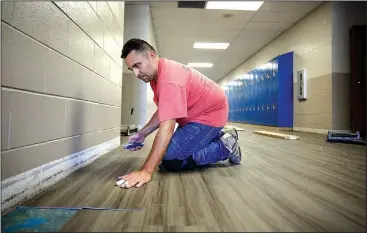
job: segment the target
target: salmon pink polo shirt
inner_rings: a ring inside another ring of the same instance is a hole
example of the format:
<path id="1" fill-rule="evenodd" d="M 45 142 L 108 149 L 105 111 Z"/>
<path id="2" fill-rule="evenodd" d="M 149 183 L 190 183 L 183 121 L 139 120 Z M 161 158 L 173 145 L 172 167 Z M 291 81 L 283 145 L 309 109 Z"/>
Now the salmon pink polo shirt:
<path id="1" fill-rule="evenodd" d="M 158 66 L 157 79 L 150 82 L 151 87 L 154 93 L 154 101 L 158 108 L 158 116 L 160 122 L 176 118 L 176 122 L 182 127 L 189 122 L 195 122 L 215 127 L 222 127 L 226 125 L 229 110 L 228 101 L 224 91 L 213 81 L 194 69 L 183 64 L 164 58 L 160 58 Z"/>

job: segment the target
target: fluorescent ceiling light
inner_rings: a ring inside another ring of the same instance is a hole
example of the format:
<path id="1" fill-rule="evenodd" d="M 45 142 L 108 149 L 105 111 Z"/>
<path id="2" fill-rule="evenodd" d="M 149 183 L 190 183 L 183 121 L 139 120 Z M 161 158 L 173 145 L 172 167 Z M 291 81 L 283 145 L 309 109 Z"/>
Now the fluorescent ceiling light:
<path id="1" fill-rule="evenodd" d="M 188 63 L 187 65 L 191 67 L 195 67 L 206 68 L 211 68 L 213 65 L 213 63 Z"/>
<path id="2" fill-rule="evenodd" d="M 205 8 L 208 9 L 212 9 L 231 10 L 239 10 L 256 11 L 260 8 L 263 3 L 263 1 L 208 1 Z"/>
<path id="3" fill-rule="evenodd" d="M 200 49 L 227 49 L 229 45 L 229 43 L 225 43 L 209 42 L 195 42 L 193 48 Z"/>

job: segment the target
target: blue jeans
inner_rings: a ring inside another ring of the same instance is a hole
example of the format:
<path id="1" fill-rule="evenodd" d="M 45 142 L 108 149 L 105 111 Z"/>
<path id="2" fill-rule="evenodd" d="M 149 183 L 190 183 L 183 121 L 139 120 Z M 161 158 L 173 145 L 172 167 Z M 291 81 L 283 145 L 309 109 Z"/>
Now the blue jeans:
<path id="1" fill-rule="evenodd" d="M 203 166 L 225 160 L 229 157 L 229 152 L 220 139 L 223 133 L 221 131 L 223 127 L 214 127 L 194 122 L 190 122 L 184 126 L 178 128 L 173 135 L 162 162 L 163 167 L 168 170 L 178 171 L 183 170 L 192 169 L 199 166 Z"/>

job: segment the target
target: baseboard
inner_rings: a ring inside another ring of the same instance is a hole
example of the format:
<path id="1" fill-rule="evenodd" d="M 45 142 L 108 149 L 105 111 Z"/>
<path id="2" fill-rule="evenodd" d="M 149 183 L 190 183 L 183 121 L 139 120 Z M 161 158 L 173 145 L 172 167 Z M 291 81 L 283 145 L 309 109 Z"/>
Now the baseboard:
<path id="1" fill-rule="evenodd" d="M 254 128 L 258 128 L 271 130 L 276 131 L 293 131 L 292 127 L 285 127 L 271 126 L 255 124 L 251 124 L 247 123 L 233 121 L 229 121 L 226 123 L 231 124 L 240 124 L 245 127 Z"/>
<path id="2" fill-rule="evenodd" d="M 317 129 L 309 128 L 297 127 L 293 127 L 293 131 L 305 132 L 312 133 L 327 135 L 329 130 L 327 129 Z"/>
<path id="3" fill-rule="evenodd" d="M 51 162 L 4 180 L 1 184 L 2 188 L 2 214 L 14 206 L 29 199 L 68 176 L 77 170 L 91 163 L 100 157 L 108 153 L 116 148 L 120 145 L 120 137 L 113 138 L 114 139 L 79 152 Z"/>

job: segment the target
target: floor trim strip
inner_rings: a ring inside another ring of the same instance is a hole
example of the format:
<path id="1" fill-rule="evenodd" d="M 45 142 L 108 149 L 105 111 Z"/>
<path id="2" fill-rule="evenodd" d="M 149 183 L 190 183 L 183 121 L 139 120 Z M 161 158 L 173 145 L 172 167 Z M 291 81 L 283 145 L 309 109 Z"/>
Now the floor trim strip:
<path id="1" fill-rule="evenodd" d="M 59 209 L 76 210 L 100 210 L 117 211 L 123 211 L 138 212 L 142 212 L 145 210 L 141 209 L 137 209 L 119 208 L 107 208 L 89 207 L 47 207 L 29 206 L 15 206 L 16 209 L 26 208 L 43 209 Z"/>

